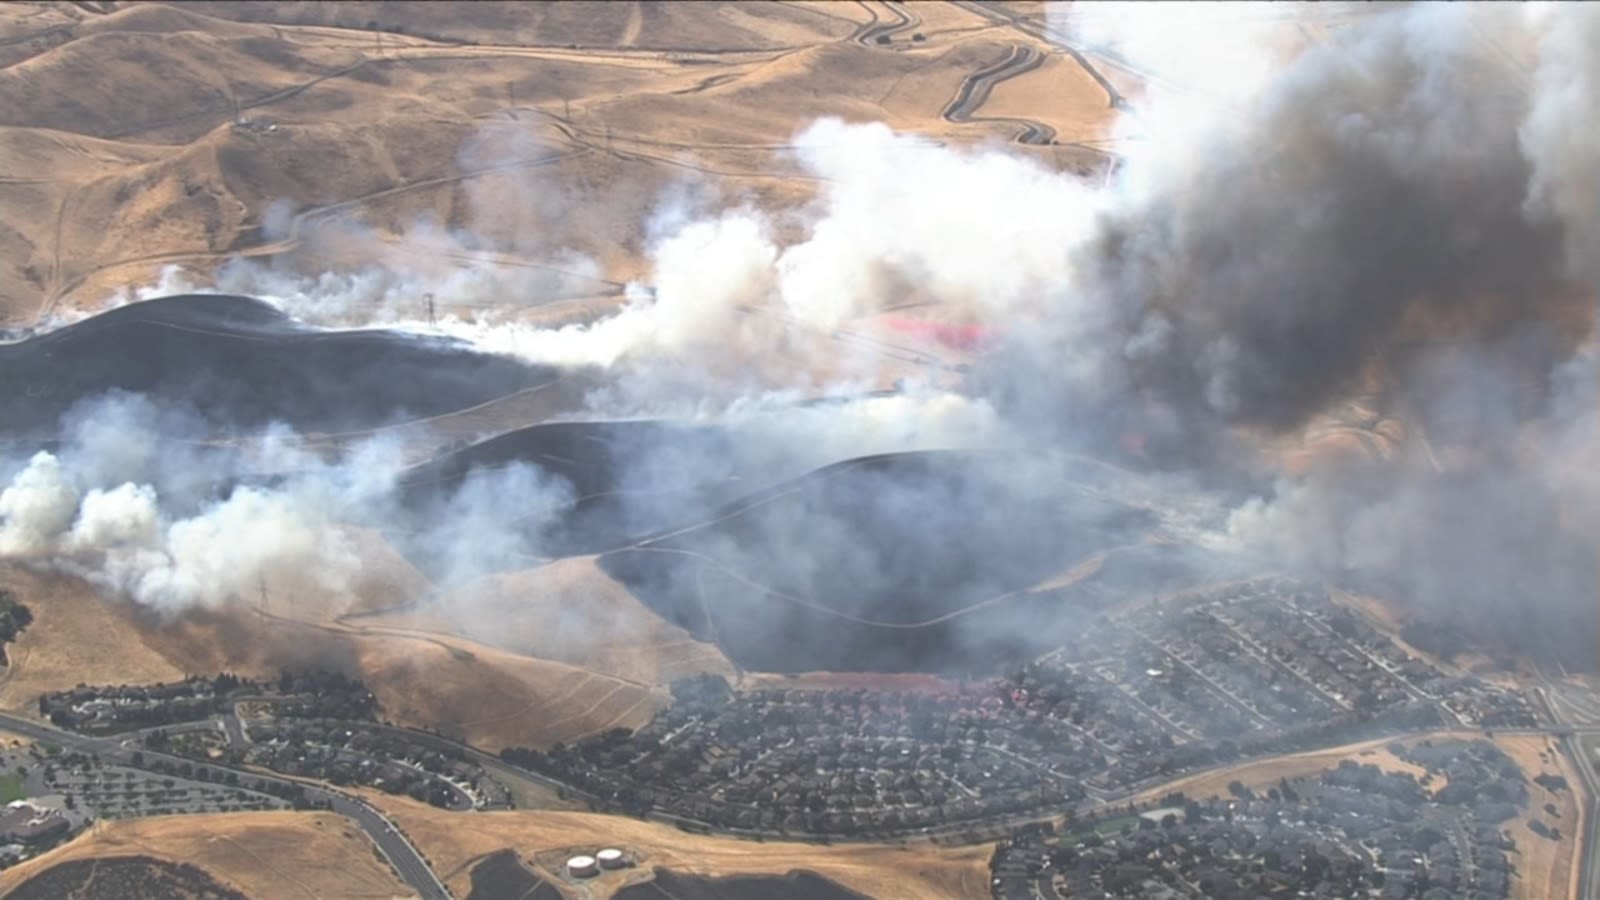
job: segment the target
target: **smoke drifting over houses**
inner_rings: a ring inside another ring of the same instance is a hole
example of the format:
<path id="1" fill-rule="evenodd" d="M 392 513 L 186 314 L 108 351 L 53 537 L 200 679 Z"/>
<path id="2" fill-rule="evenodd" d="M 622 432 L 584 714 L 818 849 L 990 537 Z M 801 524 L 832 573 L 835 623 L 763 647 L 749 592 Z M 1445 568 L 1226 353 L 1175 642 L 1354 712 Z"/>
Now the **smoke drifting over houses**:
<path id="1" fill-rule="evenodd" d="M 555 328 L 495 319 L 418 321 L 422 294 L 448 301 L 492 291 L 535 299 L 548 289 L 485 265 L 423 272 L 400 255 L 381 268 L 309 279 L 250 262 L 225 267 L 218 288 L 265 298 L 306 322 L 347 325 L 358 310 L 372 324 L 454 337 L 464 346 L 536 366 L 603 374 L 605 383 L 560 418 L 671 416 L 717 432 L 716 452 L 614 442 L 599 488 L 535 459 L 480 469 L 415 508 L 397 447 L 377 436 L 337 461 L 306 453 L 292 439 L 267 440 L 247 466 L 238 454 L 129 458 L 81 425 L 141 401 L 113 398 L 64 422 L 59 447 L 10 459 L 0 509 L 0 555 L 63 564 L 165 611 L 230 603 L 269 569 L 309 572 L 334 596 L 362 565 L 340 529 L 400 521 L 442 579 L 540 562 L 601 492 L 612 505 L 589 551 L 617 549 L 616 573 L 705 631 L 749 628 L 750 640 L 850 622 L 860 646 L 945 615 L 944 633 L 908 655 L 886 652 L 869 666 L 929 665 L 928 657 L 1013 647 L 1041 613 L 1026 604 L 959 611 L 1020 590 L 1091 555 L 1137 544 L 1148 528 L 1268 567 L 1305 567 L 1528 648 L 1562 634 L 1584 660 L 1597 586 L 1592 546 L 1600 535 L 1593 313 L 1600 255 L 1600 139 L 1587 124 L 1600 109 L 1600 11 L 1586 5 L 1416 4 L 1374 12 L 1330 42 L 1284 55 L 1221 3 L 1180 10 L 1087 3 L 1052 18 L 1052 28 L 1156 76 L 1118 126 L 1123 162 L 1107 185 L 1057 171 L 999 148 L 949 148 L 875 124 L 817 121 L 794 139 L 794 160 L 823 187 L 806 209 L 709 208 L 694 190 L 671 191 L 655 221 L 650 286 L 630 285 L 627 304 L 607 319 Z M 1000 334 L 963 396 L 924 385 L 896 398 L 863 395 L 894 348 L 868 345 L 821 377 L 819 351 L 743 310 L 823 333 L 912 297 L 942 304 Z M 1266 449 L 1376 384 L 1407 434 L 1387 464 L 1333 462 L 1290 477 Z M 863 468 L 785 491 L 789 478 L 868 454 L 930 449 L 1008 450 L 1005 464 Z M 1092 488 L 1138 501 L 1084 503 L 1085 474 L 1069 454 L 1115 452 L 1131 433 L 1147 448 L 1149 473 Z M 1178 46 L 1169 15 L 1204 16 L 1234 53 L 1186 32 Z M 765 488 L 784 498 L 747 530 L 731 530 Z M 656 567 L 642 547 L 673 527 L 694 532 L 655 547 L 675 563 Z M 539 248 L 577 278 L 599 269 L 557 248 Z M 227 423 L 211 420 L 161 432 L 200 437 Z M 1048 560 L 1051 535 L 1083 552 Z M 418 240 L 467 243 L 464 237 L 423 229 Z M 1210 496 L 1193 516 L 1172 497 Z M 836 402 L 795 407 L 793 399 L 822 392 Z M 847 663 L 819 651 L 792 665 Z M 1529 70 L 1499 48 L 1527 46 Z M 935 562 L 949 546 L 983 549 Z M 724 612 L 683 614 L 690 600 Z M 683 560 L 711 559 L 717 578 Z"/>

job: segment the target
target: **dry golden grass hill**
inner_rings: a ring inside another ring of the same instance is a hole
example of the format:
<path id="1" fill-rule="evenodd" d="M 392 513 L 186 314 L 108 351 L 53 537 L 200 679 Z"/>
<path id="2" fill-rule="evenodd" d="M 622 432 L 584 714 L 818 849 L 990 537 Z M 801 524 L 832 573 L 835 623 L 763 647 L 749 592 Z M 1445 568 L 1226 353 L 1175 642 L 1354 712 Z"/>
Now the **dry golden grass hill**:
<path id="1" fill-rule="evenodd" d="M 453 633 L 511 653 L 548 659 L 639 682 L 661 684 L 704 671 L 733 677 L 733 666 L 716 646 L 693 639 L 685 630 L 666 622 L 598 566 L 594 557 L 574 557 L 527 570 L 497 574 L 482 578 L 431 602 L 379 614 L 347 616 L 342 622 L 371 631 L 388 628 L 437 633 Z"/>
<path id="2" fill-rule="evenodd" d="M 254 899 L 298 896 L 374 900 L 415 896 L 376 855 L 368 838 L 348 819 L 332 813 L 254 812 L 99 822 L 63 847 L 0 873 L 0 895 L 6 895 L 32 877 L 62 863 L 108 857 L 143 857 L 198 867 L 222 883 Z"/>
<path id="3" fill-rule="evenodd" d="M 557 293 L 601 295 L 642 271 L 645 220 L 664 189 L 691 180 L 707 194 L 792 204 L 815 189 L 782 153 L 795 132 L 820 115 L 877 121 L 955 141 L 1012 140 L 1017 125 L 980 117 L 961 125 L 940 117 L 966 77 L 1022 46 L 1051 53 L 1037 37 L 954 4 L 732 3 L 252 3 L 6 4 L 0 21 L 0 320 L 26 325 L 62 308 L 94 308 L 120 287 L 148 282 L 167 263 L 188 267 L 200 278 L 233 254 L 269 257 L 308 271 L 378 261 L 424 220 L 474 234 L 478 250 L 499 253 L 502 263 L 547 261 L 555 251 L 583 254 L 600 266 L 560 284 Z M 1107 94 L 1081 67 L 1058 55 L 994 92 L 1004 117 L 1028 118 L 1030 104 L 1042 108 L 1058 144 L 1020 148 L 1065 168 L 1104 165 L 1103 154 L 1071 144 L 1098 137 L 1111 115 Z M 441 266 L 462 266 L 453 245 L 434 248 Z"/>
<path id="4" fill-rule="evenodd" d="M 395 724 L 433 729 L 494 752 L 507 745 L 546 747 L 613 728 L 641 726 L 669 701 L 664 681 L 698 671 L 724 671 L 728 665 L 715 650 L 677 636 L 648 611 L 628 609 L 633 599 L 619 594 L 608 607 L 617 612 L 609 636 L 585 653 L 552 653 L 552 660 L 524 653 L 551 652 L 548 645 L 511 651 L 456 636 L 447 624 L 436 633 L 409 623 L 366 622 L 359 615 L 346 624 L 333 621 L 339 605 L 351 598 L 292 591 L 270 580 L 266 603 L 235 602 L 210 611 L 192 610 L 179 617 L 164 617 L 128 601 L 111 598 L 80 578 L 8 564 L 0 568 L 0 587 L 14 591 L 34 612 L 34 622 L 8 650 L 12 664 L 0 671 L 0 709 L 26 715 L 36 714 L 39 695 L 83 684 L 136 684 L 178 680 L 187 675 L 232 671 L 247 676 L 272 677 L 282 666 L 336 667 L 364 680 L 373 689 L 385 718 Z M 408 568 L 385 553 L 368 549 L 372 575 L 357 581 L 355 610 L 377 597 L 408 598 L 405 594 L 372 591 L 393 586 Z M 638 661 L 627 661 L 628 640 L 638 640 Z"/>

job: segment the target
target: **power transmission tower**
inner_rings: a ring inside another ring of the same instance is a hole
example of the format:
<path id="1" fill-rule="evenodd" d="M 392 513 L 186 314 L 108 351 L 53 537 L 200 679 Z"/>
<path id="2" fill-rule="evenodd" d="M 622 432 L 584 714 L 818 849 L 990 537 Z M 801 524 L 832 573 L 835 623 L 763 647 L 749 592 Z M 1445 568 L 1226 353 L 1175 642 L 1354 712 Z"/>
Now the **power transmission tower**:
<path id="1" fill-rule="evenodd" d="M 258 586 L 259 590 L 258 599 L 258 616 L 265 617 L 268 599 L 267 590 L 264 573 L 258 575 Z"/>
<path id="2" fill-rule="evenodd" d="M 434 327 L 436 323 L 434 296 L 431 292 L 424 295 L 424 300 L 426 304 L 426 309 L 429 326 Z"/>

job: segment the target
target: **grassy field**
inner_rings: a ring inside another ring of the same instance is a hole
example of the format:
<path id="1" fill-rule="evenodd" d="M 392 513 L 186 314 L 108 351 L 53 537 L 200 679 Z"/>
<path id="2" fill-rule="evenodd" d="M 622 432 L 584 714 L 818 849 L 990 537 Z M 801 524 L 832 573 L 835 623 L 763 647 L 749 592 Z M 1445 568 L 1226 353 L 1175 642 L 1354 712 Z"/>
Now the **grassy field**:
<path id="1" fill-rule="evenodd" d="M 630 882 L 645 878 L 656 865 L 682 873 L 720 876 L 766 874 L 779 875 L 798 870 L 811 872 L 879 900 L 966 900 L 988 896 L 988 845 L 956 848 L 855 844 L 816 845 L 776 841 L 758 842 L 689 834 L 669 826 L 619 817 L 585 813 L 524 810 L 463 815 L 447 813 L 410 800 L 365 790 L 364 797 L 385 811 L 426 855 L 447 885 L 460 896 L 466 896 L 471 866 L 490 853 L 511 846 L 540 877 L 556 882 L 561 861 L 576 852 L 590 852 L 602 846 L 620 846 L 639 862 L 635 868 L 584 886 L 589 898 L 608 897 Z"/>
<path id="2" fill-rule="evenodd" d="M 28 878 L 60 862 L 109 856 L 144 855 L 197 866 L 222 882 L 253 898 L 316 897 L 374 900 L 413 896 L 380 859 L 370 841 L 347 818 L 329 813 L 259 812 L 249 813 L 159 817 L 133 820 L 101 821 L 64 846 L 0 873 L 0 896 L 5 895 Z"/>
<path id="3" fill-rule="evenodd" d="M 1275 785 L 1279 780 L 1300 778 L 1332 769 L 1345 759 L 1377 766 L 1386 773 L 1410 773 L 1420 779 L 1429 774 L 1417 766 L 1399 759 L 1385 748 L 1391 741 L 1386 738 L 1250 762 L 1182 778 L 1139 795 L 1135 802 L 1150 802 L 1178 790 L 1195 799 L 1228 796 L 1228 784 L 1236 780 L 1251 789 Z M 1426 787 L 1434 792 L 1448 783 L 1442 774 L 1435 774 Z"/>
<path id="4" fill-rule="evenodd" d="M 25 714 L 37 711 L 36 700 L 40 693 L 67 688 L 79 683 L 139 683 L 180 680 L 185 673 L 150 646 L 141 627 L 120 608 L 103 602 L 88 583 L 70 576 L 46 576 L 18 565 L 0 565 L 0 585 L 12 590 L 28 604 L 36 620 L 7 651 L 11 662 L 0 674 L 0 708 Z"/>
<path id="5" fill-rule="evenodd" d="M 1580 847 L 1588 806 L 1581 794 L 1582 783 L 1572 764 L 1549 738 L 1531 735 L 1508 736 L 1500 735 L 1493 741 L 1532 778 L 1542 773 L 1558 774 L 1566 778 L 1570 789 L 1552 792 L 1530 782 L 1531 801 L 1525 813 L 1505 826 L 1517 844 L 1517 851 L 1513 858 L 1517 873 L 1512 882 L 1512 897 L 1516 900 L 1578 900 L 1579 870 L 1582 855 Z M 1528 824 L 1535 817 L 1560 830 L 1560 840 L 1553 840 L 1534 834 Z M 1558 816 L 1553 818 L 1543 811 L 1546 803 L 1556 806 Z"/>
<path id="6" fill-rule="evenodd" d="M 14 773 L 0 775 L 0 803 L 6 803 L 27 797 L 22 784 L 22 778 Z"/>

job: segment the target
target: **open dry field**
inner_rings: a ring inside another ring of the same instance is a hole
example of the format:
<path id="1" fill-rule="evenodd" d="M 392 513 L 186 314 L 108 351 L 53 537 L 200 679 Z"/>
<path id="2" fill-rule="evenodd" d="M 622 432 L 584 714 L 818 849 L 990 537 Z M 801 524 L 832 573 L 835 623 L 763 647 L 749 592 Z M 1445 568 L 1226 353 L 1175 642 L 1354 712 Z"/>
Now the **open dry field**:
<path id="1" fill-rule="evenodd" d="M 131 684 L 181 680 L 188 673 L 226 671 L 271 678 L 280 666 L 332 665 L 363 678 L 374 690 L 386 718 L 394 723 L 438 729 L 491 751 L 513 745 L 544 747 L 612 728 L 641 726 L 669 699 L 656 680 L 632 680 L 555 661 L 510 652 L 443 633 L 368 625 L 350 626 L 327 622 L 335 598 L 270 591 L 264 608 L 244 605 L 168 619 L 135 610 L 133 603 L 107 598 L 82 579 L 9 566 L 0 569 L 0 585 L 14 590 L 34 610 L 35 621 L 9 650 L 13 665 L 0 671 L 0 709 L 35 715 L 38 695 L 81 684 Z M 660 660 L 697 658 L 667 642 L 656 651 Z M 663 664 L 656 672 L 670 674 L 682 667 Z M 384 573 L 405 572 L 406 568 L 375 568 Z"/>
<path id="2" fill-rule="evenodd" d="M 77 578 L 36 573 L 15 565 L 0 566 L 0 585 L 12 590 L 33 610 L 34 622 L 7 651 L 12 664 L 0 672 L 0 707 L 8 711 L 37 712 L 37 695 L 83 683 L 132 683 L 180 680 L 187 670 L 173 664 L 145 640 L 143 628 L 119 605 L 102 602 L 90 585 Z"/>
<path id="3" fill-rule="evenodd" d="M 638 682 L 660 684 L 705 671 L 732 677 L 734 668 L 714 645 L 694 640 L 684 629 L 668 624 L 596 565 L 594 556 L 567 558 L 536 568 L 493 575 L 477 580 L 430 603 L 379 615 L 346 617 L 344 621 L 356 627 L 452 633 L 510 653 L 547 659 Z"/>
<path id="4" fill-rule="evenodd" d="M 1429 773 L 1420 767 L 1396 757 L 1386 749 L 1391 739 L 1382 739 L 1282 756 L 1206 772 L 1178 779 L 1146 792 L 1136 799 L 1140 802 L 1154 800 L 1173 792 L 1180 791 L 1194 798 L 1223 797 L 1228 796 L 1228 785 L 1237 780 L 1250 789 L 1271 787 L 1284 779 L 1296 779 L 1336 768 L 1342 760 L 1351 759 L 1362 765 L 1375 765 L 1387 773 L 1410 773 L 1420 780 Z M 1435 775 L 1427 788 L 1436 791 L 1449 783 L 1443 775 Z"/>
<path id="5" fill-rule="evenodd" d="M 60 863 L 114 856 L 142 856 L 192 865 L 251 898 L 400 898 L 414 895 L 378 857 L 374 846 L 351 821 L 331 813 L 255 812 L 100 822 L 61 848 L 0 873 L 0 895 L 6 894 L 32 877 Z"/>
<path id="6" fill-rule="evenodd" d="M 1512 897 L 1519 900 L 1578 900 L 1582 854 L 1581 843 L 1588 804 L 1581 801 L 1582 782 L 1570 760 L 1547 737 L 1525 735 L 1511 736 L 1499 735 L 1493 741 L 1532 778 L 1542 772 L 1564 776 L 1573 790 L 1551 792 L 1536 784 L 1530 784 L 1532 814 L 1560 830 L 1561 840 L 1553 841 L 1534 834 L 1529 827 L 1530 815 L 1521 816 L 1505 825 L 1519 848 L 1513 859 L 1518 873 L 1512 882 Z M 1546 803 L 1555 804 L 1560 818 L 1553 818 L 1542 811 Z"/>
<path id="7" fill-rule="evenodd" d="M 387 719 L 398 724 L 432 728 L 492 753 L 508 746 L 546 747 L 614 728 L 639 728 L 670 700 L 665 690 L 549 661 L 517 656 L 452 637 L 363 636 L 355 640 L 362 676 L 372 688 Z"/>
<path id="8" fill-rule="evenodd" d="M 623 818 L 573 812 L 521 811 L 454 815 L 402 798 L 366 791 L 368 800 L 382 809 L 427 856 L 448 887 L 465 897 L 472 865 L 486 855 L 510 847 L 545 880 L 568 884 L 558 873 L 560 862 L 573 853 L 611 845 L 624 849 L 638 864 L 632 869 L 591 882 L 584 897 L 607 898 L 623 886 L 647 878 L 651 868 L 657 866 L 677 872 L 720 876 L 767 874 L 808 871 L 879 900 L 969 900 L 987 895 L 989 847 L 940 848 L 928 846 L 850 845 L 823 846 L 778 842 L 754 842 L 689 834 L 669 826 Z"/>

